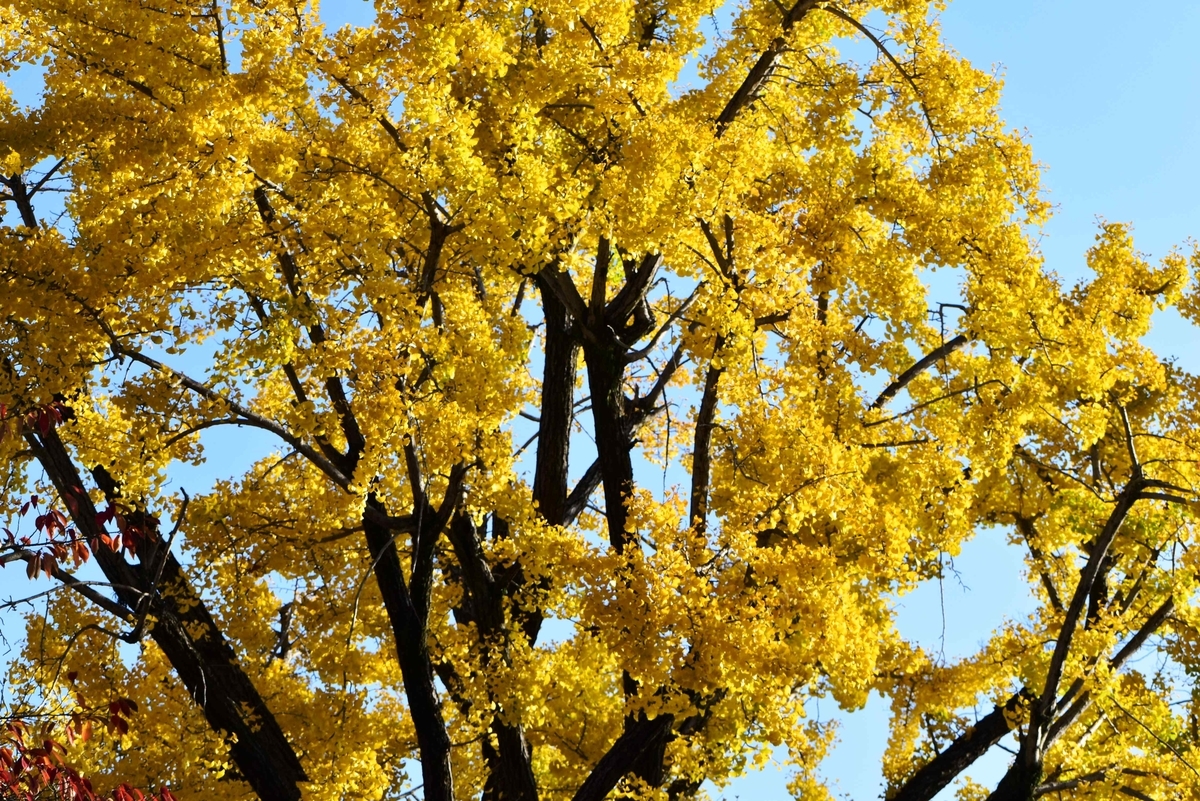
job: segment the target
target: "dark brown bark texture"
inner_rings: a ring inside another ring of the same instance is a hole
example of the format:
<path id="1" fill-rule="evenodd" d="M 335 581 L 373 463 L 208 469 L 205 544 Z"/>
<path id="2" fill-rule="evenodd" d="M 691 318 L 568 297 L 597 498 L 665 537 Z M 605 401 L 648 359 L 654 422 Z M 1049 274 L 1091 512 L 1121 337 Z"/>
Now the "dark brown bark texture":
<path id="1" fill-rule="evenodd" d="M 1010 722 L 1019 715 L 1021 706 L 1027 704 L 1029 699 L 1028 693 L 1016 693 L 1002 706 L 997 706 L 915 773 L 895 792 L 888 795 L 888 801 L 929 801 L 1012 730 Z"/>
<path id="2" fill-rule="evenodd" d="M 301 797 L 300 785 L 308 780 L 298 755 L 281 730 L 271 710 L 237 660 L 235 652 L 174 556 L 166 552 L 166 544 L 156 526 L 141 527 L 147 552 L 164 554 L 160 579 L 156 586 L 145 564 L 131 564 L 120 554 L 100 544 L 101 530 L 96 509 L 69 454 L 55 429 L 27 436 L 38 459 L 68 507 L 76 527 L 92 546 L 93 554 L 121 604 L 131 611 L 139 609 L 143 598 L 149 595 L 157 621 L 148 634 L 165 655 L 192 699 L 198 704 L 212 729 L 232 736 L 230 754 L 238 772 L 264 801 L 294 801 Z M 105 467 L 97 466 L 91 473 L 111 503 L 120 500 L 120 489 Z"/>

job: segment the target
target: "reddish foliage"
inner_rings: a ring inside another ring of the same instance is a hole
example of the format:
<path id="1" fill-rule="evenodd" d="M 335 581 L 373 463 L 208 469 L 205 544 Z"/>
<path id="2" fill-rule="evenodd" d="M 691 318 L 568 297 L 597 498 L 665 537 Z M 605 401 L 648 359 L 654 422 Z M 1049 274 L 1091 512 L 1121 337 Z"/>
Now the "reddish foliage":
<path id="1" fill-rule="evenodd" d="M 28 561 L 27 573 L 32 580 L 40 571 L 51 577 L 58 564 L 69 561 L 74 567 L 86 562 L 97 543 L 86 543 L 71 524 L 69 517 L 53 507 L 41 512 L 39 504 L 40 498 L 35 493 L 20 508 L 19 512 L 23 517 L 32 510 L 37 513 L 34 522 L 35 528 L 49 540 L 33 551 L 36 558 Z M 130 555 L 135 555 L 139 546 L 151 532 L 157 531 L 159 520 L 148 513 L 117 507 L 110 503 L 104 510 L 96 514 L 96 521 L 102 532 L 97 538 L 100 544 L 114 551 L 124 548 Z M 25 413 L 17 413 L 0 403 L 0 439 L 5 435 L 10 419 L 20 426 L 45 434 L 62 423 L 71 412 L 61 401 L 55 401 Z M 9 529 L 3 528 L 4 540 L 0 545 L 28 550 L 34 542 L 30 536 L 17 537 Z M 77 515 L 79 508 L 78 499 L 68 494 L 63 501 L 71 515 Z M 120 534 L 114 536 L 103 530 L 104 526 L 115 521 Z"/>
<path id="2" fill-rule="evenodd" d="M 49 507 L 43 512 L 40 505 L 42 499 L 34 493 L 20 508 L 19 514 L 23 516 L 34 512 L 34 527 L 46 540 L 37 544 L 31 535 L 16 536 L 9 528 L 1 528 L 0 548 L 20 549 L 32 553 L 35 558 L 27 560 L 27 575 L 31 580 L 40 572 L 52 578 L 55 568 L 65 562 L 76 568 L 89 560 L 93 548 L 99 545 L 113 551 L 123 550 L 135 557 L 141 544 L 158 529 L 159 519 L 150 513 L 109 504 L 95 515 L 96 522 L 101 531 L 96 542 L 88 542 L 80 535 L 67 516 L 57 509 Z M 69 497 L 64 499 L 68 508 L 74 513 L 78 504 Z M 103 527 L 115 522 L 118 533 L 111 534 Z"/>
<path id="3" fill-rule="evenodd" d="M 9 408 L 5 404 L 0 404 L 0 440 L 9 432 L 10 425 L 5 424 L 10 420 L 14 421 L 19 430 L 22 425 L 29 429 L 33 429 L 44 435 L 57 426 L 61 425 L 67 412 L 66 406 L 60 401 L 55 401 L 27 412 L 21 413 Z"/>
<path id="4" fill-rule="evenodd" d="M 127 717 L 138 710 L 136 703 L 130 699 L 121 698 L 99 706 L 89 707 L 82 694 L 76 689 L 75 698 L 78 709 L 63 729 L 67 745 L 55 738 L 52 724 L 34 728 L 20 720 L 8 721 L 0 731 L 0 798 L 32 801 L 43 791 L 52 790 L 57 798 L 77 801 L 176 801 L 173 795 L 165 786 L 151 796 L 123 782 L 106 797 L 96 793 L 90 781 L 69 765 L 67 760 L 68 746 L 91 739 L 94 722 L 106 725 L 110 733 L 123 734 L 129 730 Z M 67 680 L 73 687 L 78 675 L 73 671 L 67 674 Z"/>
<path id="5" fill-rule="evenodd" d="M 98 795 L 89 779 L 70 766 L 67 760 L 68 747 L 91 740 L 95 725 L 104 726 L 110 734 L 119 736 L 129 732 L 129 717 L 138 710 L 135 701 L 123 697 L 98 706 L 89 706 L 81 693 L 75 689 L 76 711 L 72 713 L 61 734 L 66 743 L 56 738 L 53 725 L 34 727 L 20 719 L 0 723 L 0 800 L 32 801 L 47 792 L 67 801 L 176 801 L 172 793 L 165 786 L 150 795 L 123 782 L 108 795 Z M 0 551 L 6 548 L 23 552 L 31 580 L 40 572 L 51 578 L 61 562 L 77 567 L 88 560 L 97 542 L 86 542 L 62 511 L 42 504 L 44 499 L 34 494 L 18 509 L 21 516 L 34 512 L 34 526 L 43 539 L 37 543 L 31 535 L 17 536 L 8 528 L 1 528 Z M 95 516 L 102 533 L 97 537 L 100 545 L 114 551 L 124 548 L 132 556 L 148 534 L 157 529 L 158 519 L 149 514 L 109 505 Z M 44 435 L 64 421 L 64 406 L 56 402 L 19 416 L 0 404 L 0 439 L 5 435 L 8 421 L 14 419 Z M 72 516 L 78 512 L 78 499 L 68 496 L 63 499 Z M 115 521 L 119 534 L 110 535 L 103 527 Z M 67 681 L 74 687 L 78 673 L 68 672 Z"/>
<path id="6" fill-rule="evenodd" d="M 0 796 L 27 801 L 32 801 L 46 790 L 52 791 L 57 798 L 80 801 L 176 801 L 173 795 L 165 786 L 156 793 L 148 794 L 123 782 L 108 795 L 100 795 L 94 789 L 90 780 L 66 763 L 67 747 L 57 740 L 52 738 L 48 726 L 35 731 L 22 721 L 10 721 L 0 731 Z"/>
<path id="7" fill-rule="evenodd" d="M 27 515 L 31 510 L 35 513 L 34 528 L 44 537 L 44 542 L 36 543 L 30 534 L 18 537 L 8 528 L 0 529 L 4 534 L 0 546 L 30 552 L 34 558 L 27 558 L 27 575 L 32 580 L 40 571 L 50 578 L 60 563 L 67 563 L 77 567 L 90 559 L 91 551 L 84 539 L 71 524 L 68 517 L 57 509 L 49 508 L 42 512 L 39 505 L 41 499 L 35 494 L 20 507 L 20 515 Z"/>

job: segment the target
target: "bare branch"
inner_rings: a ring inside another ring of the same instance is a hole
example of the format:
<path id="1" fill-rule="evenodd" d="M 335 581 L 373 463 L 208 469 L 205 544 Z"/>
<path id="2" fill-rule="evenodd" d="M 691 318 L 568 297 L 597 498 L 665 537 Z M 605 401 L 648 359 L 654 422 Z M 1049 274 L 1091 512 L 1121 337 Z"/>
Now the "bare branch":
<path id="1" fill-rule="evenodd" d="M 932 351 L 909 368 L 884 389 L 868 408 L 872 410 L 879 409 L 891 400 L 920 374 L 965 345 L 970 340 L 964 335 L 958 335 Z"/>
<path id="2" fill-rule="evenodd" d="M 131 359 L 175 379 L 184 387 L 206 399 L 222 403 L 241 418 L 245 424 L 271 432 L 307 458 L 342 489 L 349 489 L 350 479 L 327 458 L 277 423 L 261 416 L 242 404 L 220 393 L 159 361 L 134 350 L 124 347 L 114 340 L 112 347 L 114 353 Z"/>
<path id="3" fill-rule="evenodd" d="M 124 622 L 132 623 L 135 619 L 133 611 L 116 601 L 111 600 L 93 589 L 94 586 L 116 587 L 110 582 L 81 581 L 55 564 L 51 569 L 51 576 L 65 587 L 73 590 Z M 41 569 L 42 563 L 38 554 L 22 549 L 17 549 L 0 556 L 0 566 L 15 561 L 24 561 Z M 121 589 L 144 596 L 145 594 L 133 587 L 122 585 Z"/>

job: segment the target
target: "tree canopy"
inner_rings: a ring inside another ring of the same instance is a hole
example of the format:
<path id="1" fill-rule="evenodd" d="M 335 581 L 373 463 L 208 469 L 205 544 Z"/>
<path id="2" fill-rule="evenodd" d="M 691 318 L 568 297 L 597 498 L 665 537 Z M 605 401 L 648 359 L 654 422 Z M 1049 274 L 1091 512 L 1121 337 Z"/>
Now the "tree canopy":
<path id="1" fill-rule="evenodd" d="M 1196 253 L 1177 251 L 1153 264 L 1135 250 L 1128 226 L 1104 224 L 1087 256 L 1088 281 L 1068 286 L 1043 264 L 1035 239 L 1048 211 L 1029 144 L 999 117 L 1000 82 L 941 41 L 937 3 L 924 0 L 750 0 L 715 34 L 716 0 L 551 0 L 530 6 L 493 0 L 377 0 L 374 25 L 327 30 L 312 5 L 286 0 L 8 0 L 0 10 L 0 67 L 46 67 L 41 103 L 25 108 L 1 88 L 0 509 L 8 519 L 0 559 L 52 581 L 5 681 L 17 698 L 0 744 L 0 798 L 151 793 L 210 799 L 678 799 L 702 797 L 775 753 L 787 753 L 798 797 L 828 797 L 816 769 L 835 731 L 808 713 L 819 698 L 853 710 L 874 690 L 893 706 L 884 771 L 892 801 L 928 801 L 989 750 L 1011 746 L 1011 767 L 995 788 L 960 783 L 960 798 L 1194 798 L 1200 788 L 1197 500 L 1200 496 L 1200 383 L 1140 343 L 1157 308 L 1200 319 Z M 1001 532 L 1023 550 L 1036 612 L 981 635 L 979 653 L 948 662 L 908 641 L 895 629 L 895 599 L 942 574 L 945 559 L 982 532 Z M 260 430 L 274 451 L 212 490 L 172 482 L 172 467 L 223 457 L 204 446 L 217 426 Z"/>

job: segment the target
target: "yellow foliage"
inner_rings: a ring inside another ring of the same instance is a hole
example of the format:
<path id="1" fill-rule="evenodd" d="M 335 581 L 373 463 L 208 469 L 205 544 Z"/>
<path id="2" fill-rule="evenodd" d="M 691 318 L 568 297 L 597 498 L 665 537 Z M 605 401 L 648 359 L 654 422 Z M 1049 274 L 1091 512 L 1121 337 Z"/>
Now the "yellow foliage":
<path id="1" fill-rule="evenodd" d="M 726 782 L 784 749 L 799 797 L 828 797 L 816 769 L 834 731 L 807 716 L 816 698 L 858 709 L 873 690 L 891 700 L 894 721 L 884 768 L 893 795 L 911 801 L 922 775 L 952 781 L 951 744 L 1014 739 L 1017 795 L 1058 784 L 1080 796 L 1188 797 L 1197 790 L 1196 698 L 1178 705 L 1172 680 L 1200 669 L 1195 549 L 1200 384 L 1140 344 L 1157 309 L 1198 320 L 1197 255 L 1178 252 L 1153 265 L 1135 251 L 1129 226 L 1105 223 L 1086 259 L 1092 278 L 1069 289 L 1044 267 L 1034 241 L 1048 213 L 1029 145 L 998 117 L 1001 83 L 944 44 L 929 0 L 744 2 L 722 40 L 705 39 L 713 0 L 552 0 L 532 8 L 494 0 L 377 2 L 374 25 L 328 30 L 314 7 L 278 0 L 202 4 L 9 0 L 0 11 L 0 70 L 46 64 L 42 105 L 25 112 L 0 95 L 6 225 L 0 233 L 0 457 L 5 514 L 35 491 L 65 513 L 95 557 L 97 589 L 52 594 L 47 615 L 31 617 L 23 658 L 9 682 L 51 711 L 75 704 L 58 675 L 72 670 L 85 697 L 132 697 L 141 707 L 129 731 L 77 752 L 77 763 L 105 784 L 170 785 L 180 798 L 392 798 L 420 783 L 425 798 L 680 798 Z M 999 525 L 1024 549 L 1038 612 L 990 634 L 977 655 L 946 665 L 906 642 L 894 628 L 894 599 L 936 576 L 971 537 Z M 208 434 L 222 425 L 255 430 L 274 444 L 252 458 L 211 448 Z M 171 471 L 210 459 L 235 476 L 210 488 L 176 487 Z M 1128 670 L 1139 648 L 1168 655 L 1161 669 Z M 843 55 L 851 37 L 879 52 L 862 64 Z M 10 562 L 39 544 L 0 545 Z"/>

